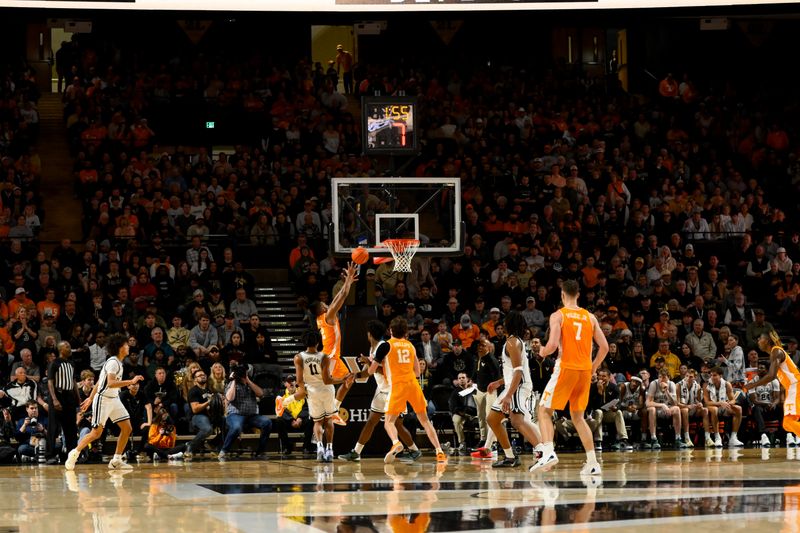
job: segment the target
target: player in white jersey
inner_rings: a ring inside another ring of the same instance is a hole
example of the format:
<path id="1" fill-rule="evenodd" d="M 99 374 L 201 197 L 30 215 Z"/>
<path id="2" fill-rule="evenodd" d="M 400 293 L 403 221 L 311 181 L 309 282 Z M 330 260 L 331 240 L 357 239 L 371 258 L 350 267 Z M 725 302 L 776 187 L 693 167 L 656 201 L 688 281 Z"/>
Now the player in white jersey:
<path id="1" fill-rule="evenodd" d="M 502 362 L 503 376 L 501 384 L 505 385 L 505 389 L 498 397 L 487 420 L 505 454 L 505 458 L 493 464 L 493 467 L 516 467 L 522 463 L 513 450 L 505 426 L 501 423 L 507 415 L 513 425 L 533 446 L 538 446 L 542 440 L 538 429 L 530 420 L 533 398 L 533 392 L 529 366 L 525 345 L 522 339 L 527 327 L 524 317 L 516 311 L 511 311 L 505 318 L 504 324 L 508 337 L 502 351 Z"/>
<path id="2" fill-rule="evenodd" d="M 319 346 L 321 337 L 318 331 L 311 330 L 305 333 L 301 338 L 306 350 L 297 354 L 294 359 L 298 389 L 294 396 L 297 400 L 307 397 L 310 416 L 314 422 L 314 433 L 317 444 L 317 460 L 324 462 L 333 462 L 333 447 L 332 449 L 334 427 L 333 416 L 337 411 L 335 404 L 335 389 L 334 384 L 346 381 L 351 385 L 354 378 L 352 373 L 346 375 L 344 380 L 336 381 L 331 377 L 332 362 L 330 356 L 320 351 Z M 323 433 L 326 441 L 323 446 Z"/>
<path id="3" fill-rule="evenodd" d="M 353 450 L 347 454 L 340 455 L 339 459 L 350 461 L 359 461 L 362 450 L 371 437 L 374 430 L 385 414 L 387 406 L 388 396 L 390 388 L 389 383 L 382 371 L 374 373 L 376 388 L 370 408 L 371 413 L 360 434 Z M 385 324 L 377 320 L 372 320 L 367 325 L 367 336 L 370 343 L 370 358 L 362 357 L 361 363 L 369 365 L 374 361 L 377 352 L 388 352 L 390 345 L 382 339 L 386 330 Z M 410 433 L 403 424 L 403 419 L 398 417 L 395 424 L 400 440 L 409 450 L 398 455 L 397 459 L 415 460 L 422 455 L 415 443 Z"/>
<path id="4" fill-rule="evenodd" d="M 117 441 L 115 454 L 109 464 L 109 470 L 116 470 L 130 469 L 132 467 L 122 461 L 122 453 L 125 449 L 132 430 L 129 414 L 119 398 L 119 389 L 143 381 L 144 377 L 139 375 L 129 380 L 122 380 L 123 372 L 122 362 L 128 355 L 129 346 L 127 336 L 122 334 L 114 334 L 106 342 L 106 349 L 109 356 L 101 371 L 100 376 L 88 398 L 81 404 L 80 411 L 83 412 L 92 406 L 92 430 L 78 443 L 77 447 L 69 452 L 65 465 L 66 470 L 73 470 L 82 450 L 100 437 L 106 424 L 109 420 L 119 426 L 120 434 Z"/>
<path id="5" fill-rule="evenodd" d="M 689 369 L 684 379 L 677 383 L 677 392 L 678 404 L 681 414 L 682 428 L 684 436 L 681 447 L 690 448 L 694 447 L 689 430 L 689 426 L 690 418 L 701 418 L 706 436 L 709 437 L 708 411 L 703 404 L 703 392 L 697 380 L 697 371 L 694 369 Z"/>

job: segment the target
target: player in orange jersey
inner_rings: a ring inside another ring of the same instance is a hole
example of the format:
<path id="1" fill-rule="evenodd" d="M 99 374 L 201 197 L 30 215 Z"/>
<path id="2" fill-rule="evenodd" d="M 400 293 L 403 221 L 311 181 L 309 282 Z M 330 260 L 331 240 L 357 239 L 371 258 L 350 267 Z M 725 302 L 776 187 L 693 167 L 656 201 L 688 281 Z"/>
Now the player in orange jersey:
<path id="1" fill-rule="evenodd" d="M 543 443 L 543 456 L 530 468 L 531 472 L 550 469 L 559 462 L 553 446 L 554 429 L 552 423 L 553 411 L 563 409 L 569 401 L 571 418 L 587 455 L 587 461 L 581 471 L 581 475 L 600 475 L 601 469 L 595 455 L 591 431 L 583 416 L 587 406 L 592 378 L 608 352 L 608 343 L 594 315 L 577 305 L 579 286 L 575 280 L 563 281 L 561 296 L 564 307 L 553 313 L 550 318 L 549 339 L 546 346 L 541 349 L 540 355 L 545 358 L 560 348 L 560 356 L 555 365 L 552 376 L 541 397 L 538 417 Z M 592 339 L 598 346 L 596 357 L 592 360 Z"/>
<path id="2" fill-rule="evenodd" d="M 342 381 L 351 373 L 341 358 L 341 329 L 338 314 L 346 299 L 353 283 L 357 281 L 357 264 L 350 262 L 347 267 L 344 279 L 344 283 L 329 305 L 323 302 L 314 302 L 311 306 L 311 310 L 316 318 L 316 325 L 322 337 L 322 352 L 328 356 L 332 363 L 331 376 L 334 381 L 342 383 L 337 392 L 334 404 L 336 412 L 331 418 L 336 425 L 347 425 L 338 413 L 341 404 L 352 386 L 353 380 Z M 292 396 L 282 398 L 278 396 L 275 401 L 275 411 L 278 416 L 282 415 L 284 407 L 296 399 Z"/>
<path id="3" fill-rule="evenodd" d="M 392 442 L 392 447 L 385 457 L 385 463 L 393 463 L 397 455 L 403 451 L 403 445 L 399 440 L 395 421 L 406 409 L 407 403 L 411 405 L 436 452 L 437 462 L 446 462 L 447 457 L 442 450 L 435 430 L 426 413 L 427 402 L 417 379 L 420 373 L 419 361 L 413 344 L 406 339 L 408 328 L 407 321 L 401 317 L 397 317 L 390 322 L 391 339 L 376 349 L 373 362 L 368 370 L 371 376 L 382 366 L 385 376 L 389 383 L 389 390 L 386 405 L 384 427 Z"/>
<path id="4" fill-rule="evenodd" d="M 757 387 L 770 383 L 774 379 L 778 379 L 785 391 L 783 428 L 787 431 L 787 446 L 800 442 L 800 413 L 797 408 L 800 403 L 800 371 L 783 348 L 780 338 L 773 329 L 769 334 L 762 334 L 758 341 L 759 348 L 770 355 L 770 368 L 766 375 L 753 383 L 747 383 L 743 389 L 746 394 L 748 390 L 753 390 Z"/>

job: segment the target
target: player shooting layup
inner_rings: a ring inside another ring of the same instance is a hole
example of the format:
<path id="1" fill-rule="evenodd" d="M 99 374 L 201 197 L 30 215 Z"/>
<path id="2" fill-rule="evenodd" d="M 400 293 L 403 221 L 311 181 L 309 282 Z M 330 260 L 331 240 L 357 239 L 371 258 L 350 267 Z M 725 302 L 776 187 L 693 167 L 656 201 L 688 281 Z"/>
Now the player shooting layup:
<path id="1" fill-rule="evenodd" d="M 542 348 L 541 355 L 545 358 L 560 348 L 561 353 L 549 382 L 543 393 L 540 403 L 539 421 L 544 449 L 542 457 L 530 468 L 531 472 L 550 469 L 558 463 L 553 444 L 554 430 L 552 422 L 553 411 L 563 409 L 569 400 L 571 419 L 587 454 L 587 461 L 581 471 L 581 475 L 599 475 L 602 469 L 596 459 L 591 431 L 584 418 L 584 412 L 587 407 L 592 376 L 600 366 L 609 349 L 607 341 L 600 328 L 596 317 L 578 305 L 579 286 L 575 280 L 563 281 L 561 298 L 565 306 L 550 316 L 549 338 L 546 346 Z M 592 362 L 592 339 L 599 345 L 597 355 Z"/>
<path id="2" fill-rule="evenodd" d="M 341 330 L 338 313 L 349 293 L 352 285 L 357 279 L 357 267 L 354 263 L 350 262 L 347 267 L 343 284 L 339 291 L 334 297 L 330 305 L 320 302 L 314 302 L 310 308 L 316 319 L 316 325 L 322 337 L 322 351 L 330 358 L 332 366 L 331 376 L 335 382 L 343 381 L 336 393 L 335 404 L 336 411 L 331 418 L 336 425 L 346 425 L 346 422 L 338 414 L 339 407 L 352 386 L 352 380 L 342 381 L 349 375 L 350 371 L 341 359 Z M 295 400 L 294 396 L 283 398 L 277 396 L 275 402 L 275 409 L 278 416 L 282 415 L 285 406 Z"/>

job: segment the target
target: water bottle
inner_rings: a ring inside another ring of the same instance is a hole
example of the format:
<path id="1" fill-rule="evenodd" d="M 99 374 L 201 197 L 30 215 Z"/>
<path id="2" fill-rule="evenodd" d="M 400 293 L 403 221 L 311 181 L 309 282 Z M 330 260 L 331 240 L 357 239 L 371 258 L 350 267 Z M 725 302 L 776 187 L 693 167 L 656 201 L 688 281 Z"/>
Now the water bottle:
<path id="1" fill-rule="evenodd" d="M 499 456 L 498 447 L 496 443 L 492 446 L 492 457 L 493 461 L 497 461 L 499 460 Z"/>
<path id="2" fill-rule="evenodd" d="M 154 465 L 160 464 L 159 463 L 159 459 L 160 459 L 158 454 L 156 453 L 154 453 L 153 456 L 153 461 Z"/>

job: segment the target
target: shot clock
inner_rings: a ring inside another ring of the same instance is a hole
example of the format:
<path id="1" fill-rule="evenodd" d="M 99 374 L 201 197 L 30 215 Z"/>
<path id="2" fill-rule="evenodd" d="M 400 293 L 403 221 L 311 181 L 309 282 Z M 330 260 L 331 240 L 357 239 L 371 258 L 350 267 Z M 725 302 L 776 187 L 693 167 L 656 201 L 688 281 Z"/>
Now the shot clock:
<path id="1" fill-rule="evenodd" d="M 417 149 L 417 136 L 416 132 L 417 112 L 417 104 L 416 99 L 403 97 L 364 97 L 362 101 L 362 109 L 364 140 L 364 149 L 366 154 L 393 154 L 414 153 Z"/>

